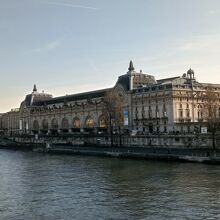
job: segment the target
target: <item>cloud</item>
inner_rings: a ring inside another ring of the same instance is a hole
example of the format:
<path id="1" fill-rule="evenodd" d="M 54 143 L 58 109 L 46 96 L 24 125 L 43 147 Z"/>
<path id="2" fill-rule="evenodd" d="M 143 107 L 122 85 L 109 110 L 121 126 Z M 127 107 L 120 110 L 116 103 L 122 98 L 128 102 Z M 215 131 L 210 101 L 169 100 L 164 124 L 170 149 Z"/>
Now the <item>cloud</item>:
<path id="1" fill-rule="evenodd" d="M 187 68 L 192 68 L 196 71 L 196 75 L 199 79 L 200 82 L 204 81 L 211 82 L 215 80 L 220 80 L 219 73 L 220 67 L 219 63 L 220 45 L 220 34 L 217 33 L 215 34 L 199 35 L 175 41 L 173 47 L 170 48 L 170 50 L 175 52 L 170 56 L 165 56 L 161 59 L 153 63 L 154 65 L 153 70 L 157 70 L 162 73 L 174 72 L 172 73 L 183 71 L 187 71 Z"/>
<path id="2" fill-rule="evenodd" d="M 59 47 L 60 46 L 60 42 L 58 41 L 52 41 L 48 43 L 41 47 L 33 49 L 30 51 L 38 53 L 50 51 L 55 49 Z"/>
<path id="3" fill-rule="evenodd" d="M 219 13 L 219 10 L 213 9 L 214 10 L 209 10 L 208 13 L 208 15 L 215 15 Z"/>
<path id="4" fill-rule="evenodd" d="M 77 8 L 83 9 L 94 10 L 99 10 L 99 8 L 89 6 L 79 5 L 71 4 L 69 3 L 57 2 L 41 1 L 41 3 L 55 6 L 60 6 L 64 7 Z"/>
<path id="5" fill-rule="evenodd" d="M 217 48 L 220 49 L 220 47 L 217 45 L 220 45 L 220 35 L 218 34 L 214 35 L 204 35 L 191 38 L 184 42 L 179 46 L 178 50 L 183 51 L 200 51 L 209 50 L 207 51 L 213 50 Z"/>

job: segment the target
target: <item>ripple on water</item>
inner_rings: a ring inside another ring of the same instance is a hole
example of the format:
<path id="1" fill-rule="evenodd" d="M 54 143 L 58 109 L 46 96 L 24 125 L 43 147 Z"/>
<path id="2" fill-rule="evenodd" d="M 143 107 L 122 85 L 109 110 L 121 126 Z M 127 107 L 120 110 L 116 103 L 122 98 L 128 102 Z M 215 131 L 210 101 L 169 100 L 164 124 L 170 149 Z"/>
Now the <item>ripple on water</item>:
<path id="1" fill-rule="evenodd" d="M 1 219 L 94 219 L 202 219 L 220 219 L 220 166 L 208 166 L 201 164 L 170 163 L 146 161 L 142 160 L 124 160 L 116 158 L 85 157 L 81 156 L 50 155 L 27 152 L 23 152 L 0 150 L 0 213 Z"/>

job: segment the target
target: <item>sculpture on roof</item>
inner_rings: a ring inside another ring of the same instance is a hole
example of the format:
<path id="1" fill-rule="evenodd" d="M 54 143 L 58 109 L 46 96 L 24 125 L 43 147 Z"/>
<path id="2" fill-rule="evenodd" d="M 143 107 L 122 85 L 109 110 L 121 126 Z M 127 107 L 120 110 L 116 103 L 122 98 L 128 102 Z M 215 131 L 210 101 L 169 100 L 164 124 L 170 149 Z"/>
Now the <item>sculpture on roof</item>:
<path id="1" fill-rule="evenodd" d="M 128 70 L 130 71 L 134 71 L 135 69 L 133 65 L 133 63 L 134 62 L 130 61 Z"/>
<path id="2" fill-rule="evenodd" d="M 37 92 L 37 88 L 35 83 L 34 85 L 33 92 Z"/>

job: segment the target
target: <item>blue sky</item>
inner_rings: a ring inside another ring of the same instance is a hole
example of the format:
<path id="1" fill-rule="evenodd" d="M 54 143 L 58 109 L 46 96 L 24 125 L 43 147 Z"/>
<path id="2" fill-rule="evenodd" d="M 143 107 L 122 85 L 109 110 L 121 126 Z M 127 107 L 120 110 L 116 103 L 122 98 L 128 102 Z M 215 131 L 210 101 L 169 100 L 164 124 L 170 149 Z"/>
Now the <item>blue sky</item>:
<path id="1" fill-rule="evenodd" d="M 32 91 L 33 84 L 37 84 L 38 89 L 52 94 L 56 96 L 109 87 L 113 86 L 118 76 L 127 72 L 129 60 L 133 60 L 136 69 L 155 76 L 156 79 L 181 75 L 190 68 L 194 69 L 198 81 L 205 82 L 220 83 L 219 71 L 220 67 L 220 0 L 214 0 L 83 0 L 0 0 L 0 99 L 0 112 L 8 111 L 12 108 L 18 107 L 26 94 Z"/>

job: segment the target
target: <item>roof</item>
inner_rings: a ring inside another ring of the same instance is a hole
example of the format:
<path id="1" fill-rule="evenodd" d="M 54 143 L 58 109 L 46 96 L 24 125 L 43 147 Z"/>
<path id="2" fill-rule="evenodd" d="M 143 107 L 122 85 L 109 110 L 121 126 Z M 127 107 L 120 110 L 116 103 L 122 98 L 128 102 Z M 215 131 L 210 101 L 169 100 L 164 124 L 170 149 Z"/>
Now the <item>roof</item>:
<path id="1" fill-rule="evenodd" d="M 32 98 L 32 94 L 28 94 L 30 95 L 26 95 L 26 97 L 24 101 L 26 106 L 29 106 L 31 103 Z"/>
<path id="2" fill-rule="evenodd" d="M 116 84 L 121 84 L 124 88 L 126 91 L 130 90 L 130 86 L 129 77 L 126 73 L 126 75 L 119 76 L 118 80 Z"/>
<path id="3" fill-rule="evenodd" d="M 104 89 L 92 91 L 81 93 L 69 95 L 57 97 L 42 101 L 38 101 L 33 103 L 33 104 L 38 106 L 43 105 L 48 105 L 60 103 L 75 101 L 83 100 L 84 99 L 99 98 L 104 96 L 107 90 L 109 90 L 109 88 L 105 89 Z"/>
<path id="4" fill-rule="evenodd" d="M 157 79 L 157 83 L 164 83 L 170 81 L 172 81 L 176 79 L 180 78 L 180 76 L 175 76 L 177 77 L 172 77 L 158 80 Z"/>

